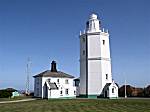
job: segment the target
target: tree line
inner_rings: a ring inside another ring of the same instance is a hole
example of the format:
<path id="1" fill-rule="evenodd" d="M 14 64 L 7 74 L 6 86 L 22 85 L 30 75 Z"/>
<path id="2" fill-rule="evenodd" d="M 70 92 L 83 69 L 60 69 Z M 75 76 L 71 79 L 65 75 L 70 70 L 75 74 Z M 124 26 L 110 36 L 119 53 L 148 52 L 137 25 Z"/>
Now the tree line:
<path id="1" fill-rule="evenodd" d="M 126 95 L 129 97 L 150 97 L 150 85 L 146 86 L 148 87 L 142 88 L 134 87 L 130 85 L 126 85 Z M 124 97 L 125 95 L 125 85 L 124 85 L 120 87 L 119 90 L 119 97 Z"/>

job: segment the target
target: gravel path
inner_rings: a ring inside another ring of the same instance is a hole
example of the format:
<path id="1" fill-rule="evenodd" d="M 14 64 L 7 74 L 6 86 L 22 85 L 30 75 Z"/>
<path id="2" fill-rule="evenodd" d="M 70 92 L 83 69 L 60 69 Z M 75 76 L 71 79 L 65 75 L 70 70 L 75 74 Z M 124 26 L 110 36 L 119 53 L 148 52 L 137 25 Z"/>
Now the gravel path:
<path id="1" fill-rule="evenodd" d="M 9 101 L 0 101 L 0 104 L 9 103 L 22 102 L 35 100 L 37 99 L 23 99 L 21 100 Z"/>

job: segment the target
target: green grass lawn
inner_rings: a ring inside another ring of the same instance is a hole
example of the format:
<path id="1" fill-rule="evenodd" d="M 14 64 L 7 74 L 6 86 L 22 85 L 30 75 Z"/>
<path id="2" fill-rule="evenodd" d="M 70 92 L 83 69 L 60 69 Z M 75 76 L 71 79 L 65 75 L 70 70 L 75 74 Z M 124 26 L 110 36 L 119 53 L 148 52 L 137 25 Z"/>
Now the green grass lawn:
<path id="1" fill-rule="evenodd" d="M 146 100 L 138 99 L 125 99 L 111 100 L 97 99 L 99 100 L 89 99 L 52 99 L 50 100 L 38 100 L 26 102 L 13 103 L 7 104 L 0 104 L 0 112 L 150 112 L 150 100 L 144 99 Z"/>

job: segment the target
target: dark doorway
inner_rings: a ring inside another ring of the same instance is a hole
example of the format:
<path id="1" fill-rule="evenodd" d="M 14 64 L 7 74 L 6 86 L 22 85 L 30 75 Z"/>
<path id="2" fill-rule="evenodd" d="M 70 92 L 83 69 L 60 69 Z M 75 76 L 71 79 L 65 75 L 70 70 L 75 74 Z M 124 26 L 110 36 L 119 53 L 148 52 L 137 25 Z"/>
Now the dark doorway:
<path id="1" fill-rule="evenodd" d="M 48 88 L 46 83 L 45 82 L 43 89 L 44 94 L 43 92 L 43 98 L 48 98 Z"/>

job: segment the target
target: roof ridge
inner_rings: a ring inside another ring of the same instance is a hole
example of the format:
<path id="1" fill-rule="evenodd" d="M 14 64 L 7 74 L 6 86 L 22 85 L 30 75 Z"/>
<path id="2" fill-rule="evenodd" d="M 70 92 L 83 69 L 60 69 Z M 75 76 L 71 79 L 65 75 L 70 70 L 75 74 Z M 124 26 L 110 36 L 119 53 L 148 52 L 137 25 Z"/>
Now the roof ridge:
<path id="1" fill-rule="evenodd" d="M 49 70 L 46 70 L 42 72 L 32 77 L 35 77 L 33 78 L 38 77 L 56 77 L 69 78 L 73 78 L 75 77 L 67 73 L 61 71 L 53 72 Z"/>

